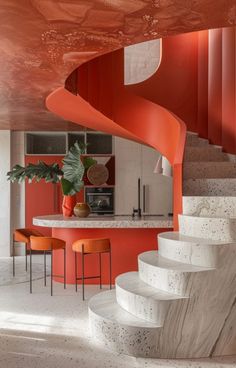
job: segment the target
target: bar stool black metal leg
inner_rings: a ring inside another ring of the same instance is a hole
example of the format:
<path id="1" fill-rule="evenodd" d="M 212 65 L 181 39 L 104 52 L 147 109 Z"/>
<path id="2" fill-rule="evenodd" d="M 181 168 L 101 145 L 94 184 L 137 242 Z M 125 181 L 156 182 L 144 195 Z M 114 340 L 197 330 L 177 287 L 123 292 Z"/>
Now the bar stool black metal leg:
<path id="1" fill-rule="evenodd" d="M 66 289 L 66 248 L 64 248 L 64 289 Z"/>
<path id="2" fill-rule="evenodd" d="M 111 255 L 111 248 L 109 252 L 109 256 L 110 270 L 110 289 L 112 289 L 112 270 Z"/>
<path id="3" fill-rule="evenodd" d="M 25 269 L 27 273 L 27 243 L 25 243 Z"/>
<path id="4" fill-rule="evenodd" d="M 32 293 L 32 251 L 30 248 L 30 293 Z"/>
<path id="5" fill-rule="evenodd" d="M 77 293 L 77 254 L 75 251 L 75 287 Z"/>
<path id="6" fill-rule="evenodd" d="M 99 253 L 99 268 L 100 282 L 100 289 L 102 289 L 102 263 L 101 265 L 102 262 L 101 257 L 101 253 Z"/>
<path id="7" fill-rule="evenodd" d="M 13 277 L 15 277 L 15 242 L 13 239 Z"/>
<path id="8" fill-rule="evenodd" d="M 44 286 L 46 286 L 46 251 L 44 251 Z"/>
<path id="9" fill-rule="evenodd" d="M 51 296 L 53 296 L 53 250 L 51 250 Z"/>
<path id="10" fill-rule="evenodd" d="M 83 301 L 85 300 L 84 291 L 84 246 L 82 243 L 82 293 Z"/>

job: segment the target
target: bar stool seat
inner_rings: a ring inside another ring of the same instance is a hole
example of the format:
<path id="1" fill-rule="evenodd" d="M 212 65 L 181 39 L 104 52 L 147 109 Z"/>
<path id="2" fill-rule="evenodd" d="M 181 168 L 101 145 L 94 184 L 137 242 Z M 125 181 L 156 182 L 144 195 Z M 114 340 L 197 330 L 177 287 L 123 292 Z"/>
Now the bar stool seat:
<path id="1" fill-rule="evenodd" d="M 13 233 L 13 276 L 15 276 L 15 243 L 24 243 L 25 245 L 25 268 L 27 272 L 27 250 L 30 250 L 30 237 L 33 236 L 43 236 L 43 234 L 38 231 L 38 230 L 30 228 L 21 228 L 19 229 L 15 229 L 15 231 Z"/>
<path id="2" fill-rule="evenodd" d="M 32 251 L 43 251 L 44 253 L 44 284 L 46 287 L 46 255 L 48 252 L 51 256 L 51 297 L 53 294 L 53 277 L 63 277 L 64 279 L 64 290 L 66 287 L 66 243 L 64 240 L 56 238 L 51 237 L 47 237 L 31 236 L 30 239 L 30 293 L 32 293 Z M 55 250 L 63 250 L 64 252 L 64 275 L 54 275 L 53 272 L 53 251 L 57 251 Z"/>
<path id="3" fill-rule="evenodd" d="M 112 279 L 111 256 L 111 244 L 110 239 L 106 238 L 100 238 L 98 239 L 82 239 L 75 241 L 72 245 L 72 249 L 75 253 L 75 281 L 76 293 L 77 291 L 77 280 L 82 280 L 82 295 L 84 301 L 84 289 L 85 287 L 84 280 L 88 279 L 99 278 L 100 280 L 100 289 L 102 288 L 101 261 L 101 253 L 109 253 L 110 273 L 110 290 L 112 287 Z M 89 254 L 99 254 L 99 268 L 100 272 L 99 275 L 84 277 L 84 257 Z M 77 278 L 77 254 L 81 252 L 81 262 L 82 276 Z"/>

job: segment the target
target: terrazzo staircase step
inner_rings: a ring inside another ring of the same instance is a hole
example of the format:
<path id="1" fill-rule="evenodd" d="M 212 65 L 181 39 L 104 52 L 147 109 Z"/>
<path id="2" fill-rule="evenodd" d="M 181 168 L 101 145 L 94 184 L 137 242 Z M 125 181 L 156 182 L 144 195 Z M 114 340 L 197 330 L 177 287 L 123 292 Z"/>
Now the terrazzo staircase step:
<path id="1" fill-rule="evenodd" d="M 211 196 L 213 197 L 205 196 L 183 196 L 183 214 L 186 215 L 204 216 L 221 217 L 236 217 L 236 197 L 226 196 Z"/>
<path id="2" fill-rule="evenodd" d="M 179 232 L 183 235 L 187 235 L 193 237 L 199 237 L 206 239 L 210 239 L 227 243 L 232 243 L 236 242 L 236 218 L 210 217 L 203 217 L 184 215 L 179 215 Z"/>
<path id="3" fill-rule="evenodd" d="M 159 325 L 138 318 L 129 313 L 119 306 L 116 300 L 115 290 L 100 293 L 91 298 L 88 305 L 89 311 L 89 315 L 90 329 L 93 337 L 95 337 L 100 344 L 105 344 L 109 349 L 114 350 L 119 353 L 142 357 L 157 357 L 157 348 L 156 343 L 161 329 Z"/>
<path id="4" fill-rule="evenodd" d="M 199 146 L 207 146 L 209 145 L 209 141 L 207 139 L 201 138 L 196 134 L 190 133 L 188 132 L 186 136 L 186 146 L 192 146 L 190 147 Z"/>
<path id="5" fill-rule="evenodd" d="M 213 161 L 220 162 L 230 161 L 229 155 L 226 153 L 222 152 L 222 148 L 220 147 L 216 147 L 212 145 L 201 147 L 197 146 L 193 147 L 186 146 L 185 149 L 184 158 L 184 162 L 200 162 L 198 161 L 207 162 L 215 162 Z"/>
<path id="6" fill-rule="evenodd" d="M 210 196 L 236 196 L 236 178 L 220 178 L 216 179 L 206 178 L 200 179 L 187 179 L 183 181 L 183 192 L 184 196 Z"/>
<path id="7" fill-rule="evenodd" d="M 230 158 L 228 154 L 223 152 L 222 151 L 221 147 L 210 146 L 208 147 L 188 147 L 188 145 L 185 149 L 184 158 L 184 162 L 191 162 L 208 161 L 206 162 L 213 161 L 220 161 L 218 162 L 225 161 L 230 161 Z"/>
<path id="8" fill-rule="evenodd" d="M 189 178 L 193 179 L 198 178 L 236 178 L 236 163 L 232 162 L 223 161 L 221 162 L 185 162 L 183 168 L 183 173 L 184 179 L 189 179 Z"/>
<path id="9" fill-rule="evenodd" d="M 151 286 L 163 291 L 184 297 L 189 296 L 188 283 L 192 273 L 198 272 L 209 271 L 214 268 L 191 265 L 168 259 L 159 255 L 157 251 L 148 251 L 150 252 L 145 252 L 139 255 L 138 258 L 139 275 L 140 279 Z"/>
<path id="10" fill-rule="evenodd" d="M 190 236 L 181 234 L 178 232 L 165 232 L 158 234 L 158 254 L 163 257 L 169 259 L 174 260 L 178 262 L 199 266 L 211 268 L 215 268 L 217 265 L 219 249 L 218 245 L 222 245 L 226 243 L 214 240 L 195 237 Z"/>
<path id="11" fill-rule="evenodd" d="M 129 272 L 116 277 L 116 296 L 118 304 L 125 310 L 133 315 L 137 317 L 156 324 L 162 326 L 169 307 L 171 302 L 176 301 L 183 298 L 177 296 L 173 294 L 167 293 L 157 289 L 147 284 L 140 279 L 138 272 Z"/>

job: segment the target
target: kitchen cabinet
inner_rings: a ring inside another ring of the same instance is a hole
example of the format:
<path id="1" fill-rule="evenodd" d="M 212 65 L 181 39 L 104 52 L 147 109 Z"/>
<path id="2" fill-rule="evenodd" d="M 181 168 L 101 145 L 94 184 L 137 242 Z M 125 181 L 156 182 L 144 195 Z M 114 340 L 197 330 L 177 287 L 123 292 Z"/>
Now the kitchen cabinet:
<path id="1" fill-rule="evenodd" d="M 87 150 L 87 154 L 112 154 L 112 136 L 108 134 L 104 134 L 95 132 L 90 132 L 92 133 L 87 132 L 86 135 Z"/>
<path id="2" fill-rule="evenodd" d="M 99 132 L 93 131 L 80 131 L 76 132 L 29 132 L 25 133 L 25 155 L 65 155 L 74 144 L 77 140 L 80 144 L 81 143 L 85 144 L 85 154 L 106 154 L 111 155 L 113 152 L 113 138 L 111 135 Z"/>
<path id="3" fill-rule="evenodd" d="M 65 155 L 67 151 L 66 134 L 64 133 L 45 133 L 41 132 L 43 133 L 26 133 L 26 154 L 29 155 L 38 155 L 42 154 L 49 155 Z"/>
<path id="4" fill-rule="evenodd" d="M 141 145 L 137 143 L 121 138 L 116 137 L 115 140 L 114 149 L 116 160 L 116 165 L 115 169 L 116 173 L 115 204 L 115 213 L 118 215 L 131 215 L 134 207 L 137 208 L 138 204 L 138 180 L 141 176 Z"/>
<path id="5" fill-rule="evenodd" d="M 76 142 L 83 144 L 85 144 L 85 135 L 82 131 L 81 133 L 69 133 L 68 136 L 68 151 L 75 143 Z"/>
<path id="6" fill-rule="evenodd" d="M 115 212 L 118 216 L 122 214 L 131 215 L 133 211 L 133 208 L 138 208 L 138 179 L 141 178 L 141 191 L 140 196 L 142 213 L 153 214 L 163 214 L 165 215 L 172 212 L 172 178 L 163 175 L 157 174 L 153 172 L 160 154 L 155 150 L 149 147 L 120 138 L 115 138 L 116 173 L 115 204 Z M 145 200 L 144 197 L 144 187 L 145 189 Z"/>

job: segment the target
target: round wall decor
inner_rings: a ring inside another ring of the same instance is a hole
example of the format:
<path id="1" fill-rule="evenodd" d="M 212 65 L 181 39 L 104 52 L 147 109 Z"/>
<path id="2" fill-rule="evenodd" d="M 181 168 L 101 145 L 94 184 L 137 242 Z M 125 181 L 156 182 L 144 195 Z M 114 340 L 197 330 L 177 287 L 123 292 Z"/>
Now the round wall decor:
<path id="1" fill-rule="evenodd" d="M 95 164 L 91 166 L 90 166 L 87 172 L 87 176 L 91 184 L 99 186 L 100 185 L 102 185 L 106 183 L 109 177 L 109 172 L 106 166 L 102 164 Z"/>

